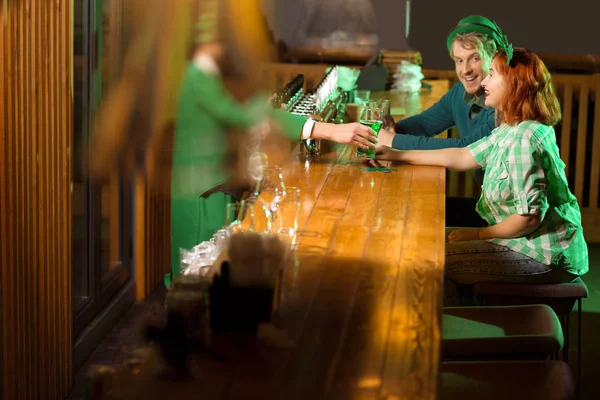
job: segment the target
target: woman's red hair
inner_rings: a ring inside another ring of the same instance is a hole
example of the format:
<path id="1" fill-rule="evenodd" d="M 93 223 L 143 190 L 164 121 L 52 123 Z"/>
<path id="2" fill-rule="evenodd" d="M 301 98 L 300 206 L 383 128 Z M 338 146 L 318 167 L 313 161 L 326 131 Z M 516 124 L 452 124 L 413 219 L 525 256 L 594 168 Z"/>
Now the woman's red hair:
<path id="1" fill-rule="evenodd" d="M 555 126 L 561 119 L 560 105 L 554 91 L 551 76 L 543 62 L 536 54 L 529 50 L 522 48 L 515 48 L 510 64 L 506 63 L 507 57 L 505 52 L 501 50 L 494 56 L 494 70 L 504 78 L 506 88 L 505 95 L 499 107 L 501 123 L 512 125 L 529 120 L 535 120 L 546 125 Z"/>

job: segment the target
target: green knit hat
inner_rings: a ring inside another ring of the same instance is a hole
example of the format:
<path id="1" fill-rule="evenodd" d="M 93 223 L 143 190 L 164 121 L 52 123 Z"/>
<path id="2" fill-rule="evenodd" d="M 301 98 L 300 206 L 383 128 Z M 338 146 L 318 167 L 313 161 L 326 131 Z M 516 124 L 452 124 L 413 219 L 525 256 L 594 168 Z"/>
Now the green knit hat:
<path id="1" fill-rule="evenodd" d="M 217 40 L 219 36 L 218 32 L 219 12 L 218 0 L 203 0 L 202 3 L 200 12 L 194 27 L 195 31 L 194 40 L 196 44 L 199 44 Z"/>
<path id="2" fill-rule="evenodd" d="M 509 43 L 507 36 L 496 23 L 482 16 L 477 15 L 473 15 L 461 19 L 457 25 L 449 34 L 447 38 L 447 45 L 448 51 L 450 51 L 455 37 L 459 34 L 462 34 L 476 32 L 486 36 L 494 41 L 499 49 L 501 49 L 507 54 L 507 63 L 509 63 L 512 58 L 513 50 L 512 44 Z"/>

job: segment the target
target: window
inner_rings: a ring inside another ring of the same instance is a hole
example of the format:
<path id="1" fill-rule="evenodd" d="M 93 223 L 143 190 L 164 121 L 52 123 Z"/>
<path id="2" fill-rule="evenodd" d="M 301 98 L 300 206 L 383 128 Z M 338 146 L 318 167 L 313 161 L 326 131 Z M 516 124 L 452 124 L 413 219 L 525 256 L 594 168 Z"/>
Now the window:
<path id="1" fill-rule="evenodd" d="M 72 225 L 73 239 L 73 299 L 74 337 L 77 337 L 132 278 L 132 186 L 124 185 L 117 170 L 111 172 L 109 177 L 101 182 L 90 180 L 85 165 L 85 158 L 88 153 L 88 143 L 94 119 L 105 94 L 117 76 L 121 62 L 122 0 L 74 0 L 74 134 L 73 181 L 72 185 L 73 207 Z"/>

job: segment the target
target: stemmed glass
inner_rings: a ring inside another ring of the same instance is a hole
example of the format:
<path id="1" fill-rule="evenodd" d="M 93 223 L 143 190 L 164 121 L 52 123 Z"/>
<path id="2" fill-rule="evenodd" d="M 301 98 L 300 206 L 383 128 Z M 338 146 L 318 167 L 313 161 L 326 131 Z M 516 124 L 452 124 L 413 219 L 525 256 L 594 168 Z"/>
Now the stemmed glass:
<path id="1" fill-rule="evenodd" d="M 248 163 L 248 175 L 251 180 L 255 181 L 258 186 L 263 178 L 265 169 L 268 165 L 268 156 L 264 153 L 258 152 L 254 152 L 249 156 Z"/>
<path id="2" fill-rule="evenodd" d="M 261 171 L 261 175 L 258 177 L 256 185 L 251 197 L 257 198 L 264 192 L 271 190 L 277 190 L 280 192 L 285 194 L 285 184 L 283 180 L 283 175 L 282 168 L 277 165 L 272 166 L 264 166 Z"/>

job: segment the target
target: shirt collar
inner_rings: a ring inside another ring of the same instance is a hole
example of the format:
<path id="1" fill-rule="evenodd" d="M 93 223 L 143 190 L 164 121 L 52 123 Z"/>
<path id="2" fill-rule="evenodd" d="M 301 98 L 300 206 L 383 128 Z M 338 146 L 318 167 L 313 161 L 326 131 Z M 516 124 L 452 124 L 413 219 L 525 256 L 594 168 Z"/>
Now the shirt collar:
<path id="1" fill-rule="evenodd" d="M 483 109 L 488 109 L 489 107 L 485 105 L 485 96 L 481 95 L 477 97 L 475 95 L 465 92 L 463 97 L 466 104 L 470 107 L 474 105 L 476 105 Z"/>
<path id="2" fill-rule="evenodd" d="M 194 66 L 203 72 L 213 75 L 220 75 L 220 71 L 218 66 L 215 60 L 211 57 L 205 54 L 200 53 L 193 58 L 193 62 Z"/>

